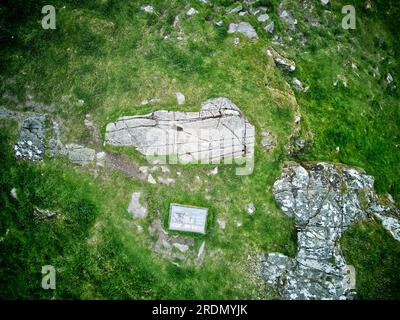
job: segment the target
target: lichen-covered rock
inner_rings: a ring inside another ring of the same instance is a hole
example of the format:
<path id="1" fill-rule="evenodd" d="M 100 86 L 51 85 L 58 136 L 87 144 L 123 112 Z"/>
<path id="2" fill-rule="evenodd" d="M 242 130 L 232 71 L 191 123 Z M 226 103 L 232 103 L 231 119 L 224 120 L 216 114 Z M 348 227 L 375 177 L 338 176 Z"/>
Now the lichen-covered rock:
<path id="1" fill-rule="evenodd" d="M 142 194 L 141 192 L 133 192 L 131 196 L 131 200 L 128 207 L 127 211 L 131 214 L 136 218 L 142 218 L 146 216 L 147 214 L 147 206 L 141 204 L 140 201 Z"/>
<path id="2" fill-rule="evenodd" d="M 14 146 L 15 156 L 18 159 L 24 159 L 32 161 L 38 161 L 43 159 L 44 153 L 45 123 L 45 116 L 43 115 L 33 114 L 24 120 L 21 127 L 17 144 Z"/>
<path id="3" fill-rule="evenodd" d="M 216 98 L 204 102 L 199 112 L 185 112 L 160 110 L 147 115 L 127 117 L 121 117 L 115 122 L 108 124 L 106 128 L 105 143 L 117 146 L 132 146 L 145 155 L 151 157 L 161 157 L 172 156 L 177 158 L 182 163 L 192 163 L 200 161 L 217 162 L 226 158 L 245 158 L 253 157 L 254 151 L 254 128 L 243 115 L 240 110 L 233 102 L 226 98 Z"/>
<path id="4" fill-rule="evenodd" d="M 352 299 L 355 293 L 352 287 L 348 285 L 348 267 L 341 253 L 340 238 L 349 226 L 372 215 L 376 216 L 396 239 L 399 239 L 399 211 L 394 204 L 390 205 L 382 204 L 373 189 L 374 179 L 358 169 L 339 164 L 320 163 L 288 164 L 285 168 L 273 187 L 273 193 L 277 202 L 285 214 L 294 218 L 297 229 L 298 248 L 296 257 L 291 259 L 278 254 L 269 254 L 263 264 L 263 270 L 262 274 L 267 282 L 276 286 L 283 299 Z"/>

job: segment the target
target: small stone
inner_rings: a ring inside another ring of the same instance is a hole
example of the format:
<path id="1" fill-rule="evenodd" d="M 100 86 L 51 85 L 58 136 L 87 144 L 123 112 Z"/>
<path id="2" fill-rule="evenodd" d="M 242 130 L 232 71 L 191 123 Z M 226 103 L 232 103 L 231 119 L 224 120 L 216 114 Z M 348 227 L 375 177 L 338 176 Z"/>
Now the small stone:
<path id="1" fill-rule="evenodd" d="M 188 17 L 191 17 L 199 13 L 198 12 L 196 9 L 192 8 L 191 8 L 186 12 L 188 13 L 186 13 Z"/>
<path id="2" fill-rule="evenodd" d="M 184 105 L 185 103 L 185 96 L 180 92 L 176 92 L 176 96 L 178 105 Z"/>
<path id="3" fill-rule="evenodd" d="M 10 195 L 15 199 L 17 199 L 17 192 L 16 188 L 12 188 L 11 192 L 10 190 Z"/>
<path id="4" fill-rule="evenodd" d="M 389 72 L 386 77 L 386 79 L 389 84 L 393 82 L 394 80 L 391 74 Z"/>
<path id="5" fill-rule="evenodd" d="M 175 179 L 171 178 L 168 178 L 158 177 L 158 179 L 157 179 L 159 183 L 168 185 L 173 184 L 175 183 Z"/>
<path id="6" fill-rule="evenodd" d="M 198 264 L 202 264 L 203 261 L 205 256 L 205 241 L 203 241 L 199 249 L 197 257 L 197 262 Z"/>
<path id="7" fill-rule="evenodd" d="M 249 203 L 247 206 L 246 211 L 247 209 L 247 213 L 251 215 L 255 213 L 256 209 L 253 203 Z"/>
<path id="8" fill-rule="evenodd" d="M 267 22 L 266 21 L 270 18 L 268 14 L 261 14 L 261 15 L 257 17 L 257 20 L 261 23 Z"/>
<path id="9" fill-rule="evenodd" d="M 209 175 L 214 175 L 218 174 L 218 169 L 219 171 L 218 167 L 216 167 L 210 171 Z"/>
<path id="10" fill-rule="evenodd" d="M 320 0 L 321 4 L 324 6 L 326 6 L 329 2 L 329 0 Z"/>
<path id="11" fill-rule="evenodd" d="M 223 21 L 221 20 L 217 22 L 216 21 L 215 26 L 219 28 L 220 27 L 222 27 L 223 23 Z"/>
<path id="12" fill-rule="evenodd" d="M 145 175 L 147 175 L 149 168 L 146 166 L 140 166 L 139 168 L 139 172 Z"/>
<path id="13" fill-rule="evenodd" d="M 173 247 L 174 247 L 180 251 L 180 252 L 184 253 L 188 251 L 189 247 L 188 245 L 177 243 L 173 243 Z"/>
<path id="14" fill-rule="evenodd" d="M 238 13 L 243 10 L 243 9 L 242 5 L 240 5 L 232 9 L 227 11 L 227 14 L 234 14 Z"/>
<path id="15" fill-rule="evenodd" d="M 225 229 L 226 228 L 226 224 L 225 220 L 221 219 L 217 219 L 217 222 L 219 226 L 221 229 Z"/>
<path id="16" fill-rule="evenodd" d="M 140 203 L 140 199 L 142 195 L 142 193 L 140 192 L 133 192 L 131 196 L 131 201 L 128 207 L 127 211 L 131 214 L 136 218 L 142 218 L 146 216 L 147 214 L 147 206 L 145 206 Z"/>
<path id="17" fill-rule="evenodd" d="M 233 44 L 236 46 L 240 44 L 240 39 L 236 37 L 233 39 Z"/>
<path id="18" fill-rule="evenodd" d="M 233 33 L 237 32 L 241 33 L 250 39 L 258 39 L 258 35 L 257 35 L 256 31 L 250 23 L 246 22 L 241 22 L 239 23 L 232 23 L 230 24 L 228 29 L 228 33 Z"/>
<path id="19" fill-rule="evenodd" d="M 141 10 L 146 12 L 147 13 L 154 13 L 154 9 L 153 6 L 149 5 L 145 5 L 141 7 Z"/>
<path id="20" fill-rule="evenodd" d="M 296 78 L 294 78 L 293 81 L 294 88 L 298 90 L 304 90 L 302 82 L 300 80 Z"/>
<path id="21" fill-rule="evenodd" d="M 100 152 L 96 154 L 96 165 L 102 167 L 104 167 L 106 158 L 106 153 L 104 152 Z"/>

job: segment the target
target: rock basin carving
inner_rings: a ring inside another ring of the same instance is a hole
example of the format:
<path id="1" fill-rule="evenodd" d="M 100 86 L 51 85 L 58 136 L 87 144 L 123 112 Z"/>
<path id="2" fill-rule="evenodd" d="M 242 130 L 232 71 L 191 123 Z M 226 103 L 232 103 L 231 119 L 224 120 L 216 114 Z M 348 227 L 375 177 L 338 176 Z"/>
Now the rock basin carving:
<path id="1" fill-rule="evenodd" d="M 144 155 L 157 158 L 166 161 L 167 155 L 171 164 L 175 162 L 186 163 L 218 163 L 223 160 L 227 163 L 232 163 L 232 159 L 242 159 L 246 160 L 253 159 L 255 130 L 235 104 L 227 98 L 217 98 L 203 102 L 200 112 L 189 112 L 160 110 L 146 115 L 120 117 L 117 121 L 107 124 L 105 138 L 105 142 L 115 146 L 132 146 Z"/>

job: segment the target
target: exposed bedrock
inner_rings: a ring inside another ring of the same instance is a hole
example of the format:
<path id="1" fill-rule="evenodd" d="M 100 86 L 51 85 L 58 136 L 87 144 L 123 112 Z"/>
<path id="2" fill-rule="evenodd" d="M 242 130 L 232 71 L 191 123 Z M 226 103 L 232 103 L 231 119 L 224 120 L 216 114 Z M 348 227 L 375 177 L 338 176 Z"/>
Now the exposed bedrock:
<path id="1" fill-rule="evenodd" d="M 233 102 L 226 98 L 216 98 L 204 102 L 199 112 L 166 111 L 162 110 L 145 115 L 122 117 L 115 122 L 108 124 L 106 128 L 105 142 L 115 146 L 132 146 L 144 155 L 151 157 L 164 157 L 169 156 L 171 162 L 171 156 L 181 163 L 193 163 L 201 161 L 203 163 L 217 163 L 223 160 L 240 158 L 245 159 L 253 158 L 255 129 L 242 114 L 240 110 Z"/>
<path id="2" fill-rule="evenodd" d="M 340 239 L 344 232 L 353 224 L 369 217 L 376 217 L 395 238 L 399 240 L 400 223 L 399 222 L 400 212 L 393 202 L 379 198 L 373 189 L 374 179 L 359 169 L 338 164 L 323 163 L 293 164 L 287 165 L 273 187 L 273 193 L 278 204 L 286 215 L 294 217 L 297 230 L 298 247 L 296 257 L 293 259 L 278 253 L 271 253 L 267 255 L 263 265 L 262 274 L 266 281 L 277 288 L 283 299 L 350 299 L 354 297 L 354 279 L 353 268 L 347 265 L 342 255 L 340 244 Z"/>

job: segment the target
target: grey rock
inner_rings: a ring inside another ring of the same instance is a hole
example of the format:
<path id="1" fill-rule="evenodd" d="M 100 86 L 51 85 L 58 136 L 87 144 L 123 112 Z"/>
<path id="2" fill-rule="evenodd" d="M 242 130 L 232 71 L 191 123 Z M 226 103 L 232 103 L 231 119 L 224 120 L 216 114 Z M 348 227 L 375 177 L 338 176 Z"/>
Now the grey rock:
<path id="1" fill-rule="evenodd" d="M 18 199 L 17 195 L 17 191 L 16 188 L 12 188 L 11 192 L 10 190 L 10 194 L 14 199 Z"/>
<path id="2" fill-rule="evenodd" d="M 222 219 L 217 219 L 217 222 L 219 226 L 221 229 L 225 229 L 226 225 L 226 221 Z"/>
<path id="3" fill-rule="evenodd" d="M 43 159 L 44 154 L 45 122 L 45 116 L 43 115 L 33 114 L 24 120 L 21 127 L 17 144 L 14 147 L 15 155 L 16 159 L 24 159 L 32 161 L 38 161 Z"/>
<path id="4" fill-rule="evenodd" d="M 191 8 L 187 11 L 186 15 L 189 17 L 191 17 L 199 13 L 198 12 L 196 9 L 192 8 Z"/>
<path id="5" fill-rule="evenodd" d="M 61 141 L 61 132 L 59 123 L 57 121 L 53 121 L 52 126 L 52 137 L 50 138 L 48 143 L 49 147 L 49 153 L 50 157 L 57 157 L 65 154 L 66 153 L 64 144 Z"/>
<path id="6" fill-rule="evenodd" d="M 269 255 L 263 265 L 262 274 L 267 282 L 277 287 L 282 299 L 351 299 L 355 296 L 354 286 L 354 274 L 349 276 L 349 269 L 341 253 L 340 238 L 345 231 L 353 224 L 363 220 L 372 214 L 378 217 L 395 238 L 399 240 L 399 221 L 393 217 L 400 217 L 399 211 L 394 204 L 390 207 L 381 204 L 373 188 L 374 179 L 358 169 L 342 165 L 325 163 L 287 164 L 278 180 L 274 183 L 273 190 L 274 197 L 284 213 L 294 218 L 297 229 L 298 246 L 296 258 L 292 259 L 276 254 Z"/>
<path id="7" fill-rule="evenodd" d="M 185 101 L 185 96 L 180 92 L 176 92 L 177 101 L 178 105 L 184 105 L 186 100 Z"/>
<path id="8" fill-rule="evenodd" d="M 273 21 L 269 23 L 264 29 L 267 33 L 271 33 L 271 35 L 274 31 L 274 26 L 275 26 Z"/>
<path id="9" fill-rule="evenodd" d="M 393 77 L 389 72 L 386 77 L 386 79 L 389 84 L 393 82 L 394 80 L 393 81 Z"/>
<path id="10" fill-rule="evenodd" d="M 301 91 L 304 90 L 302 82 L 299 79 L 295 78 L 293 80 L 293 84 L 294 88 Z"/>
<path id="11" fill-rule="evenodd" d="M 320 0 L 321 4 L 325 6 L 329 3 L 329 0 Z"/>
<path id="12" fill-rule="evenodd" d="M 262 23 L 266 22 L 270 18 L 268 14 L 262 14 L 258 16 L 257 19 L 260 23 Z"/>
<path id="13" fill-rule="evenodd" d="M 142 193 L 140 192 L 133 192 L 131 196 L 131 200 L 127 210 L 129 213 L 133 215 L 133 217 L 137 218 L 141 218 L 146 217 L 147 213 L 147 206 L 140 203 L 140 199 L 142 195 Z"/>
<path id="14" fill-rule="evenodd" d="M 227 11 L 227 14 L 234 14 L 238 13 L 243 10 L 243 6 L 242 5 L 238 5 L 238 6 L 232 9 Z"/>
<path id="15" fill-rule="evenodd" d="M 253 215 L 255 213 L 256 209 L 253 203 L 249 203 L 246 208 L 246 210 L 249 215 Z"/>
<path id="16" fill-rule="evenodd" d="M 82 165 L 86 165 L 95 160 L 96 152 L 94 149 L 92 149 L 76 144 L 67 144 L 65 147 L 68 158 L 71 162 L 77 164 Z"/>
<path id="17" fill-rule="evenodd" d="M 268 152 L 274 149 L 276 145 L 275 138 L 272 132 L 270 131 L 262 131 L 261 134 L 262 138 L 261 140 L 261 144 L 264 150 Z"/>
<path id="18" fill-rule="evenodd" d="M 292 13 L 288 10 L 284 8 L 283 4 L 280 4 L 279 8 L 278 9 L 278 14 L 281 21 L 282 21 L 287 25 L 290 30 L 294 31 L 298 22 L 297 21 L 294 17 Z"/>
<path id="19" fill-rule="evenodd" d="M 147 181 L 151 184 L 156 184 L 157 183 L 153 176 L 150 174 L 149 175 Z"/>
<path id="20" fill-rule="evenodd" d="M 276 65 L 282 69 L 287 71 L 292 72 L 296 70 L 295 62 L 291 60 L 286 58 L 281 55 L 276 51 L 273 49 L 271 48 L 267 50 L 267 55 L 273 58 L 274 60 Z"/>
<path id="21" fill-rule="evenodd" d="M 175 183 L 175 179 L 171 178 L 158 177 L 157 180 L 159 183 L 163 184 L 170 185 Z"/>
<path id="22" fill-rule="evenodd" d="M 228 33 L 234 33 L 238 32 L 244 35 L 250 39 L 258 39 L 258 35 L 257 35 L 256 31 L 250 23 L 246 22 L 240 22 L 238 23 L 232 23 L 230 24 L 228 29 Z"/>
<path id="23" fill-rule="evenodd" d="M 154 13 L 154 9 L 153 6 L 149 5 L 143 5 L 141 8 L 141 10 L 147 13 Z"/>
<path id="24" fill-rule="evenodd" d="M 122 117 L 115 122 L 108 124 L 106 128 L 105 143 L 117 146 L 132 146 L 147 157 L 164 157 L 168 155 L 176 156 L 181 163 L 196 162 L 200 160 L 209 161 L 218 161 L 225 157 L 237 158 L 252 157 L 254 153 L 254 128 L 242 114 L 240 110 L 233 102 L 226 98 L 217 98 L 203 102 L 200 112 L 179 112 L 163 110 L 140 116 Z"/>
<path id="25" fill-rule="evenodd" d="M 57 216 L 59 214 L 56 212 L 45 209 L 41 209 L 35 206 L 33 214 L 37 217 L 42 218 L 52 218 Z"/>
<path id="26" fill-rule="evenodd" d="M 223 26 L 223 21 L 221 20 L 215 23 L 216 28 L 217 26 L 218 28 Z"/>
<path id="27" fill-rule="evenodd" d="M 180 252 L 184 253 L 188 251 L 189 250 L 189 246 L 185 244 L 175 243 L 173 243 L 173 247 L 174 247 L 180 251 Z"/>
<path id="28" fill-rule="evenodd" d="M 201 265 L 203 263 L 205 256 L 205 243 L 206 245 L 205 241 L 203 241 L 199 249 L 197 257 L 197 265 Z"/>

